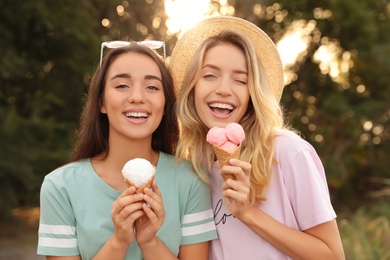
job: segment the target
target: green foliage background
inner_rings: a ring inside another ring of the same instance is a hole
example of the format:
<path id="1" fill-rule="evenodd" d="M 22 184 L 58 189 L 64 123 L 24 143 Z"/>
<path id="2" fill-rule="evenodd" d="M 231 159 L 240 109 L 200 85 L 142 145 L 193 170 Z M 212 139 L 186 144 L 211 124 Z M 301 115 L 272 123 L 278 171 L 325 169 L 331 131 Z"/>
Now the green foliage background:
<path id="1" fill-rule="evenodd" d="M 311 33 L 308 48 L 290 68 L 296 75 L 295 79 L 286 86 L 282 100 L 290 123 L 301 132 L 304 138 L 314 145 L 322 159 L 326 169 L 333 202 L 336 209 L 353 209 L 358 206 L 384 201 L 388 205 L 390 193 L 390 159 L 389 127 L 390 109 L 390 4 L 388 0 L 356 0 L 352 2 L 348 0 L 299 0 L 259 1 L 227 1 L 235 10 L 235 15 L 256 23 L 268 33 L 274 41 L 278 42 L 294 21 L 301 20 L 315 23 L 317 29 Z M 100 43 L 105 40 L 130 37 L 138 41 L 149 37 L 167 42 L 169 55 L 177 39 L 176 35 L 169 35 L 165 25 L 166 17 L 163 1 L 71 0 L 54 2 L 47 0 L 23 1 L 0 0 L 0 191 L 0 219 L 9 217 L 11 208 L 39 204 L 39 189 L 45 175 L 62 164 L 66 163 L 72 147 L 72 139 L 90 77 L 99 59 Z M 312 56 L 325 41 L 333 42 L 342 50 L 338 58 L 341 62 L 344 51 L 350 53 L 350 69 L 337 80 L 322 72 Z M 125 8 L 125 15 L 119 17 L 115 8 L 121 3 Z M 222 7 L 218 1 L 210 1 L 215 11 L 222 11 Z M 107 17 L 111 22 L 110 28 L 102 27 L 101 20 Z M 329 11 L 332 15 L 324 17 L 316 15 L 320 12 Z M 366 121 L 373 123 L 371 128 L 363 128 Z M 360 85 L 365 87 L 364 92 L 358 91 Z M 255 8 L 260 6 L 261 12 L 254 12 Z"/>

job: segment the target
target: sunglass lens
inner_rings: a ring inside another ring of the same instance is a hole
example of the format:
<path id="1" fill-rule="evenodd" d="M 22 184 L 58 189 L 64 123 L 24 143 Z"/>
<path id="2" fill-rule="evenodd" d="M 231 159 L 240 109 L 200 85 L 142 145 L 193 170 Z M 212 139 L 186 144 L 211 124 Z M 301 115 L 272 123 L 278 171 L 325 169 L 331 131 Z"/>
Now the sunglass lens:
<path id="1" fill-rule="evenodd" d="M 107 42 L 106 45 L 107 48 L 118 48 L 130 45 L 131 44 L 130 42 L 120 41 L 110 41 L 112 42 Z"/>
<path id="2" fill-rule="evenodd" d="M 163 46 L 163 42 L 157 41 L 143 41 L 139 44 L 141 44 L 150 48 L 151 49 L 158 49 L 162 47 Z"/>

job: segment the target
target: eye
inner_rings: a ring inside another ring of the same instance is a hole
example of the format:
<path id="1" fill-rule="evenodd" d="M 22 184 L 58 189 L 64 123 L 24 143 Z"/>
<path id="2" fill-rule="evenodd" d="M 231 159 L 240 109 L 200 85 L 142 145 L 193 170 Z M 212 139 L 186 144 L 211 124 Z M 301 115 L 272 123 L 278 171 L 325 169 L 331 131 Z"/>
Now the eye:
<path id="1" fill-rule="evenodd" d="M 216 78 L 216 75 L 215 74 L 207 73 L 209 74 L 205 74 L 204 73 L 203 78 L 207 78 L 205 79 L 210 78 Z"/>
<path id="2" fill-rule="evenodd" d="M 123 84 L 119 84 L 114 88 L 120 89 L 126 88 L 130 87 L 126 84 L 122 83 Z"/>
<path id="3" fill-rule="evenodd" d="M 150 90 L 159 90 L 160 88 L 158 86 L 152 85 L 148 85 L 146 88 Z"/>
<path id="4" fill-rule="evenodd" d="M 238 79 L 235 81 L 238 82 L 238 83 L 243 85 L 247 85 L 247 81 Z"/>

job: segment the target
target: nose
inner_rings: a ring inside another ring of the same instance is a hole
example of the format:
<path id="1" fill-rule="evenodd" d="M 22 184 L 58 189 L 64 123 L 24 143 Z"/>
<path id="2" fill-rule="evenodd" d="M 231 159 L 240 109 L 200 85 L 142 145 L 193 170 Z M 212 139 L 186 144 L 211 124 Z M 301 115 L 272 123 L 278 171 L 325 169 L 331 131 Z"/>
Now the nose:
<path id="1" fill-rule="evenodd" d="M 143 86 L 142 86 L 138 84 L 137 85 L 133 85 L 129 93 L 128 99 L 130 103 L 143 103 L 144 101 L 145 95 Z"/>
<path id="2" fill-rule="evenodd" d="M 218 84 L 217 88 L 216 89 L 216 93 L 217 93 L 224 96 L 230 95 L 232 92 L 232 83 L 229 77 L 221 77 L 217 84 Z"/>

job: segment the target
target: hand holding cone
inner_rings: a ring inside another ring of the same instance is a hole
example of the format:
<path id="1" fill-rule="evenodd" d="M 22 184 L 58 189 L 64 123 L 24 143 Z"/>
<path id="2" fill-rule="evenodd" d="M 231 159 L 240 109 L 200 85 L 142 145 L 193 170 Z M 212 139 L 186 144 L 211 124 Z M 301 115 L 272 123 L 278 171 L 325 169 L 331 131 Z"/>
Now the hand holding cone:
<path id="1" fill-rule="evenodd" d="M 125 178 L 125 182 L 126 182 L 128 188 L 132 186 L 135 186 L 136 188 L 136 193 L 141 194 L 139 193 L 143 193 L 144 188 L 149 187 L 147 188 L 151 188 L 152 183 L 154 179 L 154 175 L 151 179 L 144 184 L 140 186 L 135 185 L 134 183 L 129 180 Z"/>
<path id="2" fill-rule="evenodd" d="M 151 188 L 152 183 L 154 179 L 156 168 L 147 160 L 139 158 L 134 158 L 136 159 L 129 160 L 125 165 L 122 170 L 122 174 L 128 187 L 135 186 L 137 194 L 143 193 L 145 187 Z M 143 216 L 136 220 L 136 226 L 141 226 L 147 221 L 147 217 Z"/>
<path id="3" fill-rule="evenodd" d="M 214 145 L 213 144 L 213 148 L 215 153 L 218 160 L 219 166 L 220 168 L 228 164 L 230 159 L 232 158 L 239 159 L 240 154 L 241 146 L 238 146 L 233 153 L 230 152 L 218 146 Z M 228 179 L 234 179 L 234 174 L 224 174 L 223 176 L 225 180 Z"/>

